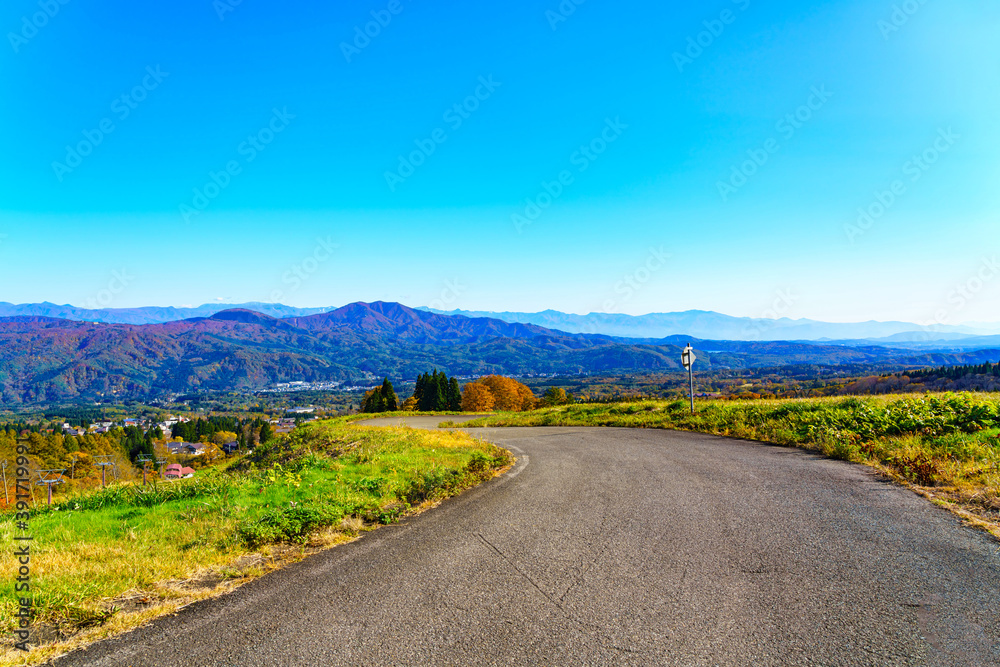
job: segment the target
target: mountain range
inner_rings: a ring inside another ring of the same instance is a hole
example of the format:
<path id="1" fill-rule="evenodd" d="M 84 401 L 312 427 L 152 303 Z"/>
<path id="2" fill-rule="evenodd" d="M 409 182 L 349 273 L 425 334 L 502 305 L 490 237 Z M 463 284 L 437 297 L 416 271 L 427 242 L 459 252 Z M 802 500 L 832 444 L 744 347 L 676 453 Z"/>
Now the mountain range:
<path id="1" fill-rule="evenodd" d="M 242 309 L 251 310 L 277 318 L 305 316 L 332 311 L 335 307 L 319 308 L 297 308 L 278 304 L 254 302 L 236 305 L 224 304 L 206 304 L 196 307 L 163 307 L 151 306 L 131 308 L 110 308 L 90 309 L 68 305 L 59 305 L 47 302 L 28 304 L 14 304 L 7 302 L 0 302 L 0 317 L 45 317 L 87 322 L 98 322 L 116 324 L 150 324 L 163 323 L 201 317 L 210 317 L 216 313 L 231 309 Z"/>
<path id="2" fill-rule="evenodd" d="M 0 317 L 0 406 L 122 398 L 149 399 L 172 393 L 207 391 L 250 391 L 289 381 L 340 381 L 351 384 L 370 384 L 386 376 L 394 380 L 410 380 L 434 367 L 464 377 L 494 373 L 517 375 L 659 372 L 680 370 L 680 348 L 691 341 L 699 353 L 698 370 L 753 368 L 801 364 L 841 365 L 878 364 L 917 366 L 982 362 L 1000 357 L 997 349 L 943 353 L 878 346 L 769 341 L 706 341 L 686 336 L 639 340 L 598 334 L 576 334 L 527 323 L 508 322 L 498 319 L 438 314 L 393 303 L 354 303 L 328 312 L 280 318 L 248 309 L 227 309 L 205 317 L 142 325 L 76 321 L 37 315 Z"/>
<path id="3" fill-rule="evenodd" d="M 693 310 L 681 312 L 655 313 L 637 316 L 609 313 L 569 314 L 549 309 L 536 313 L 453 310 L 449 311 L 425 309 L 440 314 L 495 318 L 509 322 L 529 323 L 574 333 L 594 333 L 633 338 L 661 338 L 677 333 L 704 339 L 722 340 L 825 341 L 860 340 L 879 343 L 937 340 L 953 340 L 968 336 L 1000 334 L 1000 322 L 994 325 L 982 324 L 976 327 L 965 325 L 935 325 L 932 329 L 913 323 L 897 321 L 872 321 L 853 323 L 832 323 L 807 319 L 734 317 L 711 311 Z"/>
<path id="4" fill-rule="evenodd" d="M 655 313 L 637 316 L 605 313 L 574 314 L 551 310 L 534 313 L 454 310 L 448 311 L 418 308 L 436 314 L 495 319 L 511 323 L 532 324 L 569 333 L 588 333 L 642 339 L 657 339 L 672 335 L 688 335 L 699 339 L 765 341 L 791 340 L 802 341 L 835 341 L 853 345 L 855 340 L 868 344 L 931 343 L 944 340 L 957 341 L 970 337 L 1000 334 L 1000 324 L 978 323 L 974 325 L 936 326 L 931 329 L 910 322 L 889 321 L 885 322 L 831 323 L 807 319 L 735 317 L 711 311 L 694 310 L 681 312 Z M 225 310 L 238 309 L 249 310 L 278 318 L 303 317 L 335 311 L 336 307 L 300 308 L 271 303 L 207 304 L 196 307 L 154 307 L 89 309 L 49 303 L 19 304 L 0 302 L 0 317 L 29 316 L 118 324 L 159 324 L 193 318 L 207 318 Z"/>

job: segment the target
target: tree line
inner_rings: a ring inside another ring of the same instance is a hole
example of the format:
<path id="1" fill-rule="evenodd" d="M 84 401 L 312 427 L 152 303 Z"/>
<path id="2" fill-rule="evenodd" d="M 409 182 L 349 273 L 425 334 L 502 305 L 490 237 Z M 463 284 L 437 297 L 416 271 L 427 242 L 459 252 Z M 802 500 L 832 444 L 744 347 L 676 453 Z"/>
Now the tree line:
<path id="1" fill-rule="evenodd" d="M 896 375 L 900 377 L 904 375 L 908 376 L 912 379 L 930 379 L 941 378 L 956 379 L 971 375 L 991 375 L 995 377 L 1000 377 L 1000 362 L 993 364 L 987 361 L 982 364 L 975 365 L 945 366 L 898 373 Z"/>
<path id="2" fill-rule="evenodd" d="M 460 389 L 459 380 L 435 369 L 430 373 L 418 375 L 413 395 L 400 405 L 391 382 L 386 377 L 381 386 L 367 392 L 362 402 L 361 412 L 372 413 L 396 411 L 448 412 L 517 411 L 531 410 L 539 406 L 557 405 L 574 402 L 574 398 L 561 388 L 550 387 L 541 399 L 537 398 L 528 386 L 512 378 L 498 375 L 486 376 L 467 383 Z"/>
<path id="3" fill-rule="evenodd" d="M 266 442 L 274 436 L 268 420 L 259 417 L 240 419 L 230 416 L 213 415 L 208 417 L 175 424 L 172 428 L 171 436 L 175 439 L 179 438 L 187 442 L 211 442 L 216 440 L 218 435 L 223 434 L 223 438 L 227 442 L 236 441 L 241 449 L 250 448 L 258 442 Z"/>

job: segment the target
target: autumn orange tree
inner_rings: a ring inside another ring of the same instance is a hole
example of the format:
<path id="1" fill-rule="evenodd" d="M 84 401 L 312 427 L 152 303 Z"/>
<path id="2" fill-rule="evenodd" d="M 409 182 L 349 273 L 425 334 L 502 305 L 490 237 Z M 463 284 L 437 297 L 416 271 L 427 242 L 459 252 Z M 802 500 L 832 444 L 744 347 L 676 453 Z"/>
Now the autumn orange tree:
<path id="1" fill-rule="evenodd" d="M 462 394 L 462 410 L 466 412 L 482 412 L 492 410 L 495 404 L 495 399 L 491 391 L 486 385 L 475 382 L 471 382 L 465 385 Z"/>
<path id="2" fill-rule="evenodd" d="M 525 385 L 511 378 L 497 375 L 492 375 L 480 379 L 479 382 L 488 387 L 494 396 L 496 409 L 507 411 L 520 411 L 533 409 L 537 401 L 530 389 Z"/>
<path id="3" fill-rule="evenodd" d="M 537 399 L 527 386 L 511 378 L 497 375 L 491 375 L 467 384 L 463 393 L 462 407 L 464 411 L 480 411 L 494 409 L 505 411 L 521 411 L 533 409 L 537 404 Z M 492 397 L 492 405 L 485 407 L 488 402 Z M 476 407 L 466 407 L 467 404 Z"/>

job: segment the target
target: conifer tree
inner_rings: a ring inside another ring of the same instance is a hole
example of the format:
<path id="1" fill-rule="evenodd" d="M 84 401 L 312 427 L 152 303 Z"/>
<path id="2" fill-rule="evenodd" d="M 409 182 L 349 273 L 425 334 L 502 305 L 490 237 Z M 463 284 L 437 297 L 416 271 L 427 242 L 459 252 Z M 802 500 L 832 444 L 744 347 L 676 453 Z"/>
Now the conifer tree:
<path id="1" fill-rule="evenodd" d="M 462 396 L 459 387 L 458 381 L 454 376 L 448 382 L 447 407 L 447 411 L 461 411 L 462 407 Z"/>
<path id="2" fill-rule="evenodd" d="M 382 385 L 367 392 L 364 396 L 360 410 L 364 413 L 378 413 L 398 410 L 398 400 L 393 387 L 388 378 L 384 378 Z"/>
<path id="3" fill-rule="evenodd" d="M 418 410 L 422 409 L 423 401 L 423 397 L 426 391 L 427 381 L 427 377 L 425 373 L 418 376 L 416 383 L 413 396 L 416 401 Z"/>
<path id="4" fill-rule="evenodd" d="M 440 402 L 437 369 L 434 369 L 432 374 L 425 374 L 424 381 L 419 400 L 418 406 L 421 411 L 436 411 Z"/>
<path id="5" fill-rule="evenodd" d="M 438 374 L 435 368 L 432 385 L 432 407 L 428 409 L 435 411 L 443 411 L 446 407 L 447 403 L 446 396 L 446 377 L 443 372 Z"/>
<path id="6" fill-rule="evenodd" d="M 394 411 L 398 410 L 398 399 L 391 382 L 385 377 L 380 391 L 382 400 L 383 401 L 384 411 Z"/>

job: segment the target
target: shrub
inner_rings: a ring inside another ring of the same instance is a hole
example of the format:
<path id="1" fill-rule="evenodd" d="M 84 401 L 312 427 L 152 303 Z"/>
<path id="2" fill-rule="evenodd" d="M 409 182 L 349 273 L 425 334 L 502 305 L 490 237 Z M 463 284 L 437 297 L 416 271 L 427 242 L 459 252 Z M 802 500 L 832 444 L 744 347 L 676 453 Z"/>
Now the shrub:
<path id="1" fill-rule="evenodd" d="M 940 472 L 936 461 L 923 452 L 912 455 L 898 453 L 892 456 L 888 464 L 904 477 L 920 486 L 931 486 L 935 483 Z"/>
<path id="2" fill-rule="evenodd" d="M 241 521 L 236 528 L 237 537 L 250 548 L 256 548 L 262 545 L 275 542 L 304 542 L 309 534 L 316 529 L 336 523 L 344 517 L 342 508 L 320 501 L 306 504 L 290 503 L 288 507 L 273 508 L 266 511 L 255 521 Z"/>
<path id="3" fill-rule="evenodd" d="M 389 484 L 388 480 L 382 477 L 375 476 L 373 477 L 364 477 L 354 482 L 353 485 L 358 491 L 366 491 L 378 495 L 382 495 L 387 489 Z"/>
<path id="4" fill-rule="evenodd" d="M 482 475 L 492 468 L 494 461 L 483 452 L 474 452 L 470 461 L 467 463 L 467 470 L 475 475 Z"/>

